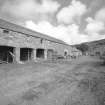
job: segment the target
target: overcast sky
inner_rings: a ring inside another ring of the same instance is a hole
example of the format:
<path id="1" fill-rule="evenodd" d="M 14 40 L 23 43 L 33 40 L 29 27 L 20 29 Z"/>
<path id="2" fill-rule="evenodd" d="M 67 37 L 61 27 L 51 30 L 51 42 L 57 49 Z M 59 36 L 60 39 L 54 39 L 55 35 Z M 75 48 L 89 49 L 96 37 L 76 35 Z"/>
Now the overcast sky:
<path id="1" fill-rule="evenodd" d="M 0 17 L 4 19 L 8 20 L 15 23 L 31 29 L 45 34 L 62 40 L 69 44 L 75 44 L 83 42 L 96 40 L 105 38 L 105 0 L 0 0 Z"/>

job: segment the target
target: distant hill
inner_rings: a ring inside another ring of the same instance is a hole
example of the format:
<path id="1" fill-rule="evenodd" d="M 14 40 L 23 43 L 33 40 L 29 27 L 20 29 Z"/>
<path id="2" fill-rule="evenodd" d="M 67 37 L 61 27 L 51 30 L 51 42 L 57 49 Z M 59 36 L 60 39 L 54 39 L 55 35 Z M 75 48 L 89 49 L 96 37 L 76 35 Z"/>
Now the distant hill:
<path id="1" fill-rule="evenodd" d="M 85 42 L 80 44 L 76 44 L 72 46 L 77 46 L 83 44 L 85 44 L 91 47 L 91 46 L 104 45 L 105 45 L 105 39 L 102 39 L 100 40 L 93 41 L 89 42 Z"/>
<path id="2" fill-rule="evenodd" d="M 92 47 L 97 46 L 105 45 L 105 39 L 101 39 L 103 40 L 99 40 L 90 42 L 83 43 L 86 44 L 90 47 L 94 46 Z"/>
<path id="3" fill-rule="evenodd" d="M 99 40 L 88 42 L 83 43 L 75 45 L 73 45 L 77 48 L 84 44 L 85 45 L 89 46 L 88 47 L 88 51 L 86 52 L 93 54 L 94 55 L 101 54 L 105 53 L 105 39 L 100 39 L 102 40 Z"/>

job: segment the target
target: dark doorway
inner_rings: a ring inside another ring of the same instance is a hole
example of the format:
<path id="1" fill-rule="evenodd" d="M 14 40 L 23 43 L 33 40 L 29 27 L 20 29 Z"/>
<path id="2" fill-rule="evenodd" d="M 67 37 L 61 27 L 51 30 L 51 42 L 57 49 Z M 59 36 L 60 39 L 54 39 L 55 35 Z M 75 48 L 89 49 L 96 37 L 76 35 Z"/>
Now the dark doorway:
<path id="1" fill-rule="evenodd" d="M 32 60 L 33 49 L 31 48 L 20 48 L 20 61 L 27 61 Z"/>
<path id="2" fill-rule="evenodd" d="M 0 46 L 0 63 L 12 63 L 14 59 L 14 47 L 8 46 Z"/>
<path id="3" fill-rule="evenodd" d="M 44 49 L 37 49 L 36 52 L 36 57 L 39 58 L 44 58 Z"/>

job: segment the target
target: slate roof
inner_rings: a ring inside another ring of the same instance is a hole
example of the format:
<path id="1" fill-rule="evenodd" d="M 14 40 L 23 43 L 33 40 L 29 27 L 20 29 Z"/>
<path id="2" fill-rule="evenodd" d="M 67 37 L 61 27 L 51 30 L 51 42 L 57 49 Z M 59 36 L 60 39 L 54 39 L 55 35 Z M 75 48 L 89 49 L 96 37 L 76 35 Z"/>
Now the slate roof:
<path id="1" fill-rule="evenodd" d="M 1 19 L 0 20 L 0 28 L 6 29 L 16 32 L 24 34 L 28 36 L 37 37 L 37 38 L 41 38 L 54 42 L 62 44 L 66 44 L 67 45 L 65 42 L 60 40 L 46 35 L 35 31 L 33 31 L 29 29 L 15 24 L 5 20 Z"/>

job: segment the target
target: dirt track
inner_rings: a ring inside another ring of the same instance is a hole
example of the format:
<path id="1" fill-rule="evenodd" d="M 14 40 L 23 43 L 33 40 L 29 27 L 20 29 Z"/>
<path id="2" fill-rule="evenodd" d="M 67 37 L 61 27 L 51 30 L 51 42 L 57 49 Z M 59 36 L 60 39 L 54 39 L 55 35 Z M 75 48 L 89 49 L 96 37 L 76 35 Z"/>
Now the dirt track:
<path id="1" fill-rule="evenodd" d="M 0 69 L 0 105 L 105 105 L 105 66 L 101 63 L 99 59 L 95 58 L 85 57 L 83 57 L 78 59 L 71 62 L 63 63 L 62 64 L 56 63 L 40 63 L 21 65 L 1 65 Z"/>

